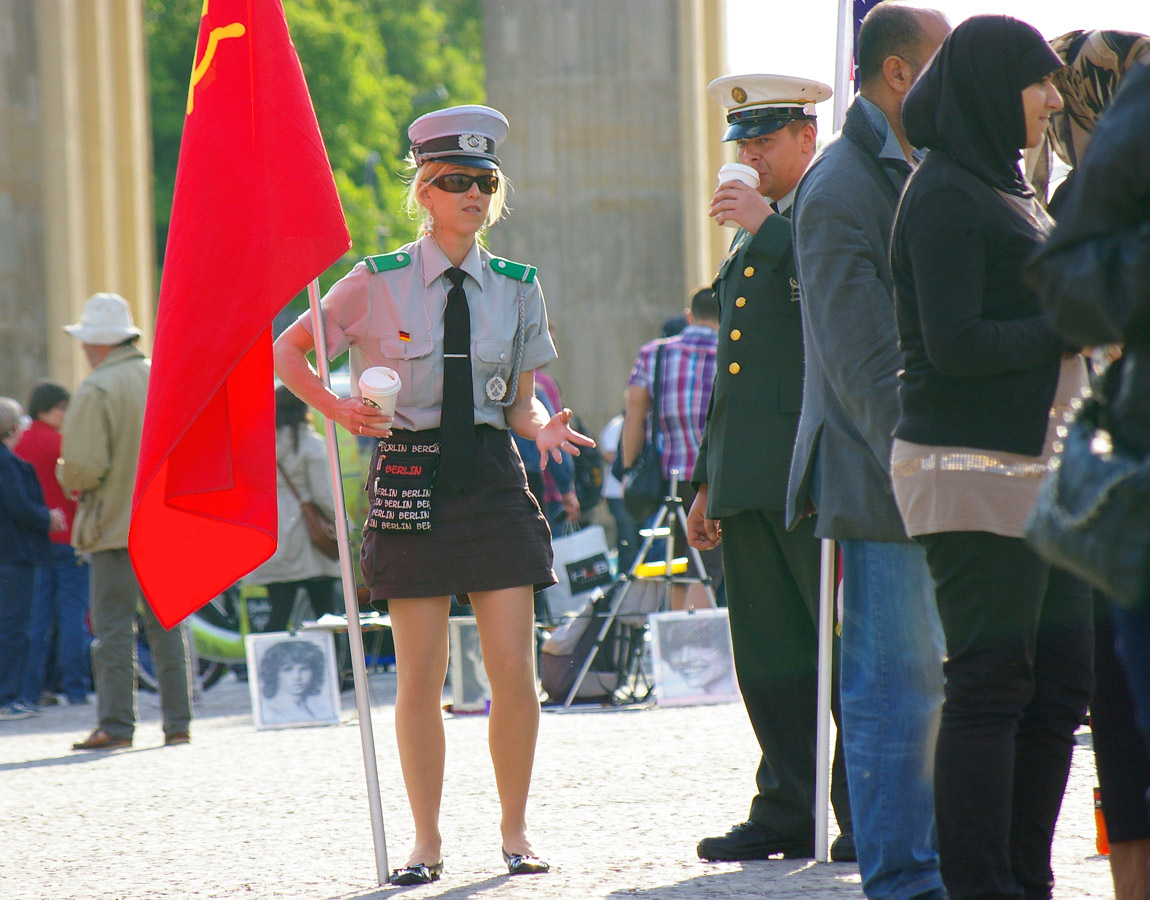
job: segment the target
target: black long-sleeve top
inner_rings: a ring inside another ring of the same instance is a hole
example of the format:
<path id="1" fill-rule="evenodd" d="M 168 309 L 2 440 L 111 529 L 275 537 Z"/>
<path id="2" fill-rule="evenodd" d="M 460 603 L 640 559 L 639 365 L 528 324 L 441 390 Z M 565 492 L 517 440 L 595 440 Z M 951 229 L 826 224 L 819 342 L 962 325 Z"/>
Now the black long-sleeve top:
<path id="1" fill-rule="evenodd" d="M 932 151 L 908 182 L 895 220 L 891 251 L 897 319 L 904 368 L 900 375 L 900 417 L 894 435 L 919 444 L 969 447 L 1038 456 L 1041 452 L 1051 403 L 1056 390 L 1063 345 L 1051 330 L 1036 296 L 1023 280 L 1024 264 L 1040 242 L 1042 236 L 1003 196 L 941 151 Z"/>

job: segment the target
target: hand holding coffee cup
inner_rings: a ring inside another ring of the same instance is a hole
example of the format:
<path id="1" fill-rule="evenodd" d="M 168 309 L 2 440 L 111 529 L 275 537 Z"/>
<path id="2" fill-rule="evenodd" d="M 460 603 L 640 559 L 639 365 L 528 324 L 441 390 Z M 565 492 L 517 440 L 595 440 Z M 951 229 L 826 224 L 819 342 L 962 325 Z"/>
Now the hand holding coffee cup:
<path id="1" fill-rule="evenodd" d="M 731 182 L 739 182 L 757 191 L 759 180 L 758 172 L 752 167 L 739 163 L 725 163 L 718 171 L 718 186 L 717 191 L 722 189 L 725 185 Z M 731 218 L 723 218 L 721 214 L 711 213 L 719 216 L 721 224 L 727 227 L 738 228 L 740 224 Z"/>
<path id="2" fill-rule="evenodd" d="M 401 386 L 401 379 L 396 371 L 388 367 L 380 366 L 366 369 L 360 374 L 359 387 L 363 403 L 378 410 L 380 414 L 390 418 L 394 416 L 398 394 Z M 381 427 L 388 428 L 390 423 Z"/>

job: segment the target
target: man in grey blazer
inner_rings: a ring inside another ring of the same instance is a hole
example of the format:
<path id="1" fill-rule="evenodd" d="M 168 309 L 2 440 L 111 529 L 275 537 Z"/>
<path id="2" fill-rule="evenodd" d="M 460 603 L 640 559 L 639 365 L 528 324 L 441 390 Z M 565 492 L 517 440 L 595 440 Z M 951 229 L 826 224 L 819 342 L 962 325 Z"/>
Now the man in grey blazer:
<path id="1" fill-rule="evenodd" d="M 848 111 L 842 132 L 827 145 L 800 183 L 795 202 L 794 234 L 806 359 L 802 410 L 788 485 L 787 527 L 817 511 L 816 536 L 839 541 L 843 557 L 843 610 L 841 660 L 841 705 L 848 782 L 863 889 L 871 900 L 941 899 L 946 896 L 939 873 L 933 812 L 932 755 L 942 697 L 943 638 L 923 549 L 907 538 L 893 496 L 889 474 L 890 448 L 898 411 L 896 371 L 901 367 L 888 254 L 891 227 L 901 187 L 911 170 L 912 153 L 901 124 L 901 100 L 950 27 L 941 13 L 884 1 L 867 14 L 859 34 L 860 95 Z"/>

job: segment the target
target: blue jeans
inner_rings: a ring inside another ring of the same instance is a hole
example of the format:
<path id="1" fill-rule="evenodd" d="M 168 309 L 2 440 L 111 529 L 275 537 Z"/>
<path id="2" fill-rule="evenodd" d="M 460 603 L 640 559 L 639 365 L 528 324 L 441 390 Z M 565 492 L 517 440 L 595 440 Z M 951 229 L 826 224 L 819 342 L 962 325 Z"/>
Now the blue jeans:
<path id="1" fill-rule="evenodd" d="M 28 626 L 28 654 L 21 693 L 22 703 L 38 706 L 44 689 L 53 632 L 56 636 L 55 670 L 61 691 L 73 703 L 84 703 L 91 688 L 89 647 L 91 639 L 85 619 L 89 604 L 89 587 L 88 564 L 77 557 L 71 545 L 52 543 L 50 561 L 37 569 L 35 598 Z"/>
<path id="2" fill-rule="evenodd" d="M 34 586 L 35 567 L 29 563 L 0 564 L 0 706 L 8 706 L 19 699 L 20 685 L 27 652 L 26 626 L 31 609 Z"/>
<path id="3" fill-rule="evenodd" d="M 843 560 L 843 611 L 840 686 L 847 774 L 858 859 L 864 892 L 872 900 L 903 900 L 932 892 L 942 895 L 933 802 L 933 759 L 943 693 L 944 640 L 925 554 L 919 544 L 852 541 L 841 541 Z"/>

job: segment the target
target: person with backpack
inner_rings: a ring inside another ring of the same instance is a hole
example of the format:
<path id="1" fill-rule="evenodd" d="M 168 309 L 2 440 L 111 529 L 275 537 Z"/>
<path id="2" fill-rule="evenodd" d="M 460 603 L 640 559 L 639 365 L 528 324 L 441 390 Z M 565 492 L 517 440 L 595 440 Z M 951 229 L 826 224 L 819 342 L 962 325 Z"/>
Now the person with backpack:
<path id="1" fill-rule="evenodd" d="M 675 336 L 649 342 L 641 347 L 630 377 L 623 428 L 622 451 L 624 469 L 630 468 L 638 458 L 645 442 L 653 431 L 650 420 L 657 417 L 663 477 L 670 480 L 672 471 L 679 472 L 678 495 L 688 510 L 696 496 L 689 480 L 699 452 L 714 380 L 719 321 L 718 301 L 711 287 L 698 287 L 692 296 L 690 308 L 686 312 L 688 325 Z M 672 609 L 690 609 L 711 606 L 704 584 L 697 582 L 689 585 L 673 585 Z M 701 551 L 704 567 L 715 585 L 720 581 L 722 568 L 720 547 Z M 675 553 L 687 551 L 686 536 L 676 518 L 673 524 Z M 659 384 L 655 385 L 656 355 L 661 356 Z M 695 575 L 694 564 L 691 560 L 688 573 Z"/>

